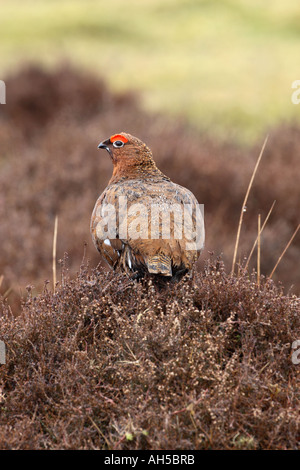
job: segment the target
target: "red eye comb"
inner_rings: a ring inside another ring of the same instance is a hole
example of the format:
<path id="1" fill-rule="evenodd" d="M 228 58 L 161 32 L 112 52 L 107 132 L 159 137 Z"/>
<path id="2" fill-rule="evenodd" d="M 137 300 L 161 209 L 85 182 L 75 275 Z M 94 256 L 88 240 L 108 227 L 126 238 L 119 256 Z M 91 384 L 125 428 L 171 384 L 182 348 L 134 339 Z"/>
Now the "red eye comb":
<path id="1" fill-rule="evenodd" d="M 110 137 L 111 144 L 112 143 L 116 141 L 119 140 L 125 143 L 129 142 L 128 141 L 128 140 L 125 136 L 117 134 Z"/>

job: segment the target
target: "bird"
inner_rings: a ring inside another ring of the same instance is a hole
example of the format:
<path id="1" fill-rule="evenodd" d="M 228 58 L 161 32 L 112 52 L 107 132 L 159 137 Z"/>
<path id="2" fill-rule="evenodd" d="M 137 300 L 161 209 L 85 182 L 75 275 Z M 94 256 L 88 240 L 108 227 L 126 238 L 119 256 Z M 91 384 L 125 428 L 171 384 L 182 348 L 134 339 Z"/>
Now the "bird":
<path id="1" fill-rule="evenodd" d="M 203 248 L 205 236 L 203 215 L 196 198 L 190 190 L 175 183 L 157 168 L 152 152 L 140 139 L 124 132 L 120 132 L 101 142 L 97 148 L 107 150 L 113 164 L 113 172 L 106 188 L 97 200 L 91 217 L 90 230 L 94 245 L 111 268 L 116 272 L 124 272 L 136 279 L 149 275 L 163 279 L 179 280 L 187 273 L 191 271 Z M 195 242 L 195 232 L 198 238 Z"/>

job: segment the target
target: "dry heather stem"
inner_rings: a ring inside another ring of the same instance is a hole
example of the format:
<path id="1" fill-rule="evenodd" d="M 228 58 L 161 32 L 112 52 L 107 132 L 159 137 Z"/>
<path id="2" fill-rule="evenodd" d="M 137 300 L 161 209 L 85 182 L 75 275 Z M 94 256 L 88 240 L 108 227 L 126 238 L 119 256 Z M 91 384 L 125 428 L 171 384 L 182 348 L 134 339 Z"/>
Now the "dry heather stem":
<path id="1" fill-rule="evenodd" d="M 251 250 L 244 268 L 244 271 L 246 271 L 248 267 L 250 261 L 258 241 L 258 236 L 257 236 Z M 269 211 L 261 228 L 260 233 L 260 237 L 262 233 L 271 214 L 273 209 L 276 202 L 276 200 L 275 199 Z"/>
<path id="2" fill-rule="evenodd" d="M 232 268 L 231 273 L 233 276 L 234 272 L 235 266 L 238 248 L 240 236 L 241 228 L 243 220 L 244 209 L 246 206 L 250 191 L 257 171 L 260 162 L 266 145 L 267 144 L 268 136 L 267 136 L 265 140 L 260 153 L 251 177 L 245 197 L 242 205 L 239 222 L 237 233 L 235 246 L 233 259 L 232 264 Z"/>
<path id="3" fill-rule="evenodd" d="M 57 214 L 55 218 L 54 229 L 53 241 L 52 260 L 53 280 L 53 290 L 55 294 L 56 282 L 56 262 L 57 242 L 57 235 L 58 221 L 58 217 Z"/>
<path id="4" fill-rule="evenodd" d="M 258 217 L 258 231 L 257 254 L 257 280 L 258 288 L 260 285 L 260 260 L 261 242 L 261 214 L 259 214 Z"/>
<path id="5" fill-rule="evenodd" d="M 271 279 L 280 262 L 284 255 L 287 250 L 291 244 L 297 233 L 300 227 L 300 223 L 287 244 L 285 248 L 278 259 L 278 260 L 271 273 L 269 277 Z"/>

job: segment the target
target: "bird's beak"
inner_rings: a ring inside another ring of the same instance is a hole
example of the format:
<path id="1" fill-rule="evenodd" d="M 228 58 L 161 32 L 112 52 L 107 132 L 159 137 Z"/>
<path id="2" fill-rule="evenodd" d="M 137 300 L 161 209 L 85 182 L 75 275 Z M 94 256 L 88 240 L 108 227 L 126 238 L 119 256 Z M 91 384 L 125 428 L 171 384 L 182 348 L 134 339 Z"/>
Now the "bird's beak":
<path id="1" fill-rule="evenodd" d="M 98 145 L 99 150 L 100 149 L 106 149 L 107 151 L 108 146 L 102 142 Z"/>
<path id="2" fill-rule="evenodd" d="M 100 149 L 105 149 L 112 157 L 112 153 L 110 147 L 108 145 L 110 142 L 107 140 L 102 142 L 98 145 L 99 150 Z"/>

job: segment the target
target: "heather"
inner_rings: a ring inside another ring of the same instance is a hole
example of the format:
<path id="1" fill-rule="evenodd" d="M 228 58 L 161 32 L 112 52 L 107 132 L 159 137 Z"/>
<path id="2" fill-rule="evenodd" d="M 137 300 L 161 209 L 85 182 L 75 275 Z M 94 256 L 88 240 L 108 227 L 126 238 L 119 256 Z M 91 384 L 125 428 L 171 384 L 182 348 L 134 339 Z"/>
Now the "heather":
<path id="1" fill-rule="evenodd" d="M 6 343 L 6 364 L 0 366 L 0 449 L 296 449 L 299 445 L 299 366 L 292 361 L 292 343 L 300 337 L 299 319 L 300 251 L 299 232 L 270 280 L 269 275 L 299 222 L 299 204 L 300 190 L 296 170 L 299 164 L 300 128 L 285 124 L 272 129 L 245 209 L 235 273 L 230 272 L 241 206 L 262 142 L 258 141 L 253 147 L 244 147 L 230 140 L 213 139 L 184 121 L 144 111 L 135 92 L 114 93 L 104 81 L 64 65 L 51 72 L 30 65 L 5 79 L 10 98 L 0 110 L 0 294 L 0 340 Z M 176 182 L 190 189 L 205 206 L 206 247 L 192 274 L 178 283 L 158 283 L 151 277 L 139 282 L 107 270 L 91 242 L 89 224 L 94 203 L 110 178 L 112 167 L 109 157 L 97 150 L 99 141 L 121 130 L 138 136 L 151 147 L 159 168 Z M 275 199 L 276 203 L 261 237 L 260 286 L 257 277 L 256 250 L 247 270 L 242 269 L 257 235 L 258 213 L 264 220 Z M 52 252 L 56 215 L 58 222 L 55 262 L 57 283 L 53 285 Z"/>
<path id="2" fill-rule="evenodd" d="M 181 282 L 168 284 L 162 289 L 150 278 L 142 282 L 132 281 L 123 275 L 93 271 L 83 264 L 75 279 L 69 279 L 64 260 L 58 289 L 54 295 L 46 284 L 42 294 L 35 298 L 30 287 L 21 315 L 15 320 L 5 305 L 0 323 L 0 334 L 8 346 L 8 362 L 0 370 L 1 408 L 0 447 L 6 449 L 275 449 L 297 449 L 299 441 L 299 367 L 291 361 L 291 345 L 299 328 L 299 298 L 284 296 L 272 281 L 263 281 L 259 290 L 255 279 L 245 276 L 229 277 L 221 261 L 207 262 L 204 270 Z"/>

